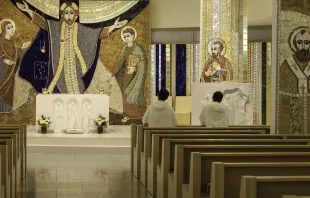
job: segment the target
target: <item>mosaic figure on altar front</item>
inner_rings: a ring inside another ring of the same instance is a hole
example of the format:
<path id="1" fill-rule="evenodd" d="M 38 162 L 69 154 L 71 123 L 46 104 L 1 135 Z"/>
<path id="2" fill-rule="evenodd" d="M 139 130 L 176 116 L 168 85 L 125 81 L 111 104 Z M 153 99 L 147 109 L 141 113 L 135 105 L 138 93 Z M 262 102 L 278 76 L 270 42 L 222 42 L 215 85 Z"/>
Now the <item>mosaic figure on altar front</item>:
<path id="1" fill-rule="evenodd" d="M 213 39 L 209 42 L 208 47 L 208 52 L 210 56 L 208 60 L 206 62 L 203 69 L 201 76 L 200 82 L 211 83 L 216 83 L 228 81 L 232 81 L 233 79 L 233 70 L 230 61 L 225 57 L 226 47 L 225 43 L 223 40 L 219 39 Z"/>
<path id="2" fill-rule="evenodd" d="M 91 122 L 92 106 L 91 101 L 86 100 L 86 101 L 83 102 L 82 107 L 82 125 L 83 133 L 89 133 L 90 126 Z"/>
<path id="3" fill-rule="evenodd" d="M 288 106 L 290 110 L 288 114 L 284 113 L 288 111 L 282 110 L 281 119 L 284 125 L 286 123 L 290 125 L 290 132 L 295 133 L 302 133 L 307 130 L 307 123 L 309 126 L 309 122 L 307 118 L 310 114 L 307 109 L 310 99 L 309 97 L 310 89 L 310 27 L 298 27 L 292 31 L 288 40 L 290 48 L 293 52 L 293 54 L 282 62 L 280 70 L 280 84 L 279 91 L 283 98 L 282 101 L 282 106 Z M 289 101 L 286 105 L 285 101 Z M 289 118 L 289 122 L 287 122 L 287 118 Z M 287 98 L 288 100 L 284 99 Z"/>
<path id="4" fill-rule="evenodd" d="M 77 4 L 73 2 L 67 2 L 62 4 L 60 8 L 60 21 L 45 19 L 41 16 L 30 9 L 29 8 L 27 2 L 16 3 L 18 8 L 28 14 L 33 23 L 37 25 L 43 32 L 43 43 L 41 51 L 43 58 L 46 53 L 51 55 L 46 57 L 42 64 L 36 66 L 32 72 L 32 68 L 27 63 L 32 64 L 38 61 L 33 56 L 36 54 L 35 49 L 29 53 L 32 57 L 25 57 L 25 63 L 21 65 L 19 76 L 31 83 L 38 92 L 42 92 L 42 88 L 47 88 L 48 93 L 62 93 L 77 94 L 84 93 L 91 81 L 98 61 L 98 55 L 100 47 L 100 39 L 104 39 L 110 37 L 115 30 L 124 26 L 128 21 L 126 20 L 122 21 L 116 20 L 112 26 L 103 28 L 98 26 L 92 27 L 80 24 L 77 21 L 79 14 L 79 8 Z M 42 67 L 47 71 L 45 75 L 38 74 L 38 71 L 42 69 L 36 67 Z"/>
<path id="5" fill-rule="evenodd" d="M 80 124 L 78 123 L 80 123 L 78 117 L 78 110 L 77 103 L 75 101 L 71 101 L 69 105 L 68 106 L 67 115 L 68 113 L 67 123 L 68 121 L 67 125 L 67 129 L 78 129 Z"/>
<path id="6" fill-rule="evenodd" d="M 61 133 L 61 132 L 63 128 L 64 112 L 63 102 L 60 100 L 58 100 L 54 106 L 54 122 L 53 120 L 54 128 L 54 133 Z"/>

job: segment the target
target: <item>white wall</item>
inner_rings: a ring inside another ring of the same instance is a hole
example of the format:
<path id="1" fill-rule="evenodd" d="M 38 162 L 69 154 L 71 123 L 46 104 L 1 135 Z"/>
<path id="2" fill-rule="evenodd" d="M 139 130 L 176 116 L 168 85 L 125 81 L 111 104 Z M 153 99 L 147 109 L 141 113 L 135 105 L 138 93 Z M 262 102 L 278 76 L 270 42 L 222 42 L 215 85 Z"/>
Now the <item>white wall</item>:
<path id="1" fill-rule="evenodd" d="M 151 0 L 151 28 L 177 28 L 196 27 L 200 27 L 200 0 Z M 249 26 L 272 25 L 272 0 L 248 0 L 249 8 Z"/>

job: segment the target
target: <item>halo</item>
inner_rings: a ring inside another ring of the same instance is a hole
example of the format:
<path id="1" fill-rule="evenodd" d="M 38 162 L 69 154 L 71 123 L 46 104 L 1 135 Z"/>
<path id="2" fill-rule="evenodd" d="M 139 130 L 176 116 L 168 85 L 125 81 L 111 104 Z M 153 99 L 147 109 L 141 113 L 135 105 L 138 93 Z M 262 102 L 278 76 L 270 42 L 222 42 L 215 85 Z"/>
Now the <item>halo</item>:
<path id="1" fill-rule="evenodd" d="M 16 30 L 16 26 L 14 21 L 10 19 L 4 19 L 0 21 L 0 35 L 2 32 L 2 28 L 1 27 L 3 23 L 7 21 L 8 22 L 12 23 L 13 26 Z"/>
<path id="2" fill-rule="evenodd" d="M 222 56 L 224 56 L 226 52 L 226 45 L 225 43 L 222 39 L 217 38 L 211 39 L 208 44 L 208 49 L 207 47 L 209 55 L 212 56 L 211 48 L 213 43 L 216 42 L 221 42 L 223 45 L 223 49 L 221 53 Z"/>
<path id="3" fill-rule="evenodd" d="M 291 33 L 289 37 L 289 45 L 292 51 L 295 53 L 297 50 L 295 46 L 293 40 L 294 42 L 294 39 L 299 32 L 303 29 L 305 29 L 309 34 L 310 32 L 310 28 L 306 26 L 301 26 L 296 28 L 291 32 Z"/>
<path id="4" fill-rule="evenodd" d="M 121 32 L 121 39 L 125 42 L 126 42 L 123 35 L 124 30 L 129 29 L 129 28 L 134 30 L 135 34 L 135 36 L 134 40 L 136 40 L 137 36 L 137 32 L 135 28 L 131 26 L 127 26 L 123 28 Z"/>
<path id="5" fill-rule="evenodd" d="M 75 11 L 79 10 L 79 9 L 76 3 L 72 2 L 71 6 Z M 60 8 L 60 11 L 62 11 L 68 6 L 67 2 L 66 2 L 62 4 Z"/>

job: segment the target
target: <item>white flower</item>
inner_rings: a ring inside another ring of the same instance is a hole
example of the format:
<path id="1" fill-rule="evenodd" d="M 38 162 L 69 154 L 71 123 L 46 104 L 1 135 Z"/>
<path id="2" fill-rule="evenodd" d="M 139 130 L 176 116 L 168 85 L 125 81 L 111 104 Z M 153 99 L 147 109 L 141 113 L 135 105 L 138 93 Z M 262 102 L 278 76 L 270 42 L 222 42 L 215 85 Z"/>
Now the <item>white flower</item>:
<path id="1" fill-rule="evenodd" d="M 45 124 L 48 125 L 49 123 L 49 121 L 47 120 L 45 120 Z"/>
<path id="2" fill-rule="evenodd" d="M 102 121 L 101 120 L 99 121 L 98 122 L 99 127 L 101 124 L 102 126 Z"/>
<path id="3" fill-rule="evenodd" d="M 45 122 L 42 120 L 39 121 L 42 126 Z"/>

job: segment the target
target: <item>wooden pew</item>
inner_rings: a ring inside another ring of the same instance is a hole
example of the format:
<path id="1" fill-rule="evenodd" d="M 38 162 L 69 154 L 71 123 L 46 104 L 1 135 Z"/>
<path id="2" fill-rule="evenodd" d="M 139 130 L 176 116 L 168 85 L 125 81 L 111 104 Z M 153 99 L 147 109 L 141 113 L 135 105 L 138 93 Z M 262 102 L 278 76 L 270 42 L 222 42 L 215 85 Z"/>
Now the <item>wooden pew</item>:
<path id="1" fill-rule="evenodd" d="M 295 176 L 310 175 L 310 162 L 283 162 L 282 160 L 279 162 L 266 162 L 263 158 L 262 161 L 263 162 L 253 163 L 249 160 L 250 163 L 235 163 L 227 162 L 229 163 L 217 162 L 212 162 L 212 169 L 210 198 L 239 198 L 240 194 L 241 180 L 242 175 L 263 176 Z M 189 198 L 193 198 L 196 196 L 185 196 Z M 206 175 L 201 174 L 201 178 Z"/>
<path id="2" fill-rule="evenodd" d="M 131 174 L 134 175 L 134 168 L 135 170 L 134 166 L 135 166 L 134 162 L 135 160 L 137 161 L 139 160 L 134 158 L 136 157 L 140 157 L 139 158 L 141 157 L 134 153 L 137 152 L 135 148 L 136 148 L 137 140 L 137 127 L 140 126 L 138 127 L 143 127 L 143 125 L 138 125 L 132 124 L 131 127 Z M 137 171 L 137 168 L 136 169 Z"/>
<path id="3" fill-rule="evenodd" d="M 14 198 L 13 193 L 15 193 L 15 188 L 12 187 L 15 187 L 15 175 L 13 175 L 13 140 L 11 139 L 0 139 L 1 157 L 1 184 L 3 185 L 4 193 L 4 197 L 7 198 Z"/>
<path id="4" fill-rule="evenodd" d="M 144 145 L 144 130 L 200 130 L 209 129 L 201 126 L 175 127 L 169 128 L 153 128 L 145 127 L 142 125 L 132 125 L 131 128 L 131 137 L 132 135 L 131 144 L 132 146 L 131 151 L 132 155 L 131 156 L 131 164 L 132 170 L 131 170 L 134 176 L 138 179 L 140 179 L 140 174 L 141 162 L 140 155 L 143 149 Z M 264 127 L 251 127 L 248 126 L 244 127 L 239 127 L 221 128 L 217 128 L 219 131 L 220 129 L 227 130 L 264 130 L 266 134 L 267 132 L 271 130 L 267 128 L 263 126 Z"/>
<path id="5" fill-rule="evenodd" d="M 240 198 L 281 198 L 283 194 L 294 194 L 298 196 L 308 196 L 310 193 L 310 176 L 242 176 L 241 183 Z"/>
<path id="6" fill-rule="evenodd" d="M 19 148 L 21 156 L 20 155 L 21 163 L 21 171 L 20 169 L 21 175 L 21 179 L 25 179 L 27 166 L 27 154 L 26 156 L 27 150 L 27 130 L 26 125 L 16 125 L 6 124 L 4 125 L 0 125 L 0 133 L 7 133 L 13 131 L 14 131 L 15 134 L 17 129 L 18 130 L 19 140 L 18 138 L 19 144 Z"/>
<path id="7" fill-rule="evenodd" d="M 12 140 L 12 155 L 8 158 L 12 158 L 13 162 L 12 166 L 11 185 L 13 185 L 12 188 L 12 194 L 16 196 L 18 194 L 20 185 L 21 185 L 21 180 L 20 175 L 18 175 L 20 172 L 20 160 L 18 157 L 18 144 L 17 140 L 18 138 L 16 134 L 6 134 L 0 133 L 0 140 L 7 139 L 8 139 Z M 10 151 L 9 154 L 10 155 Z"/>
<path id="8" fill-rule="evenodd" d="M 7 192 L 5 191 L 10 192 L 10 190 L 9 185 L 4 185 L 10 183 L 8 172 L 8 149 L 9 151 L 8 145 L 1 145 L 0 143 L 0 157 L 1 179 L 0 177 L 1 183 L 1 191 L 0 195 L 5 198 L 10 198 L 10 195 L 5 193 Z"/>
<path id="9" fill-rule="evenodd" d="M 300 137 L 301 138 L 310 138 L 308 135 L 302 137 L 294 135 L 255 135 L 249 134 L 251 135 L 229 134 L 230 135 L 224 134 L 159 134 L 154 134 L 153 139 L 154 143 L 153 143 L 151 159 L 148 159 L 149 164 L 153 162 L 153 166 L 157 165 L 157 197 L 167 197 L 167 176 L 170 170 L 174 168 L 174 154 L 175 148 L 174 148 L 176 144 L 182 144 L 182 138 L 190 140 L 185 140 L 184 144 L 191 144 L 190 139 L 208 138 L 209 139 L 247 139 L 245 138 L 252 139 L 288 139 L 286 138 L 292 139 Z M 300 144 L 305 144 L 309 141 L 306 139 L 302 139 L 301 141 L 307 140 L 303 143 Z M 172 138 L 176 140 L 170 140 L 165 138 Z M 150 170 L 153 170 L 150 168 L 148 172 L 150 175 Z"/>
<path id="10" fill-rule="evenodd" d="M 211 181 L 211 171 L 212 163 L 217 162 L 229 162 L 231 163 L 236 162 L 240 163 L 241 162 L 277 162 L 310 162 L 310 152 L 255 152 L 227 153 L 201 153 L 195 152 L 191 154 L 190 175 L 189 180 L 185 185 L 183 182 L 182 189 L 182 193 L 183 197 L 194 197 L 201 196 L 202 193 L 202 188 L 204 193 L 209 188 L 209 184 Z M 205 167 L 203 173 L 200 168 Z"/>
<path id="11" fill-rule="evenodd" d="M 264 129 L 266 130 L 266 134 L 270 134 L 270 125 L 231 125 L 228 127 L 236 127 L 240 128 L 241 127 L 245 127 L 251 129 L 257 129 L 261 130 Z"/>
<path id="12" fill-rule="evenodd" d="M 141 183 L 146 186 L 147 186 L 147 172 L 148 170 L 147 157 L 151 157 L 152 139 L 152 135 L 157 134 L 189 134 L 187 133 L 194 134 L 245 134 L 243 135 L 250 134 L 263 134 L 266 132 L 262 130 L 228 130 L 212 129 L 200 128 L 200 130 L 183 130 L 185 129 L 179 130 L 161 130 L 157 128 L 158 129 L 150 130 L 145 130 L 144 133 L 144 150 L 143 148 L 140 154 L 141 166 L 140 175 L 141 173 Z"/>
<path id="13" fill-rule="evenodd" d="M 162 135 L 155 134 L 157 135 L 153 135 L 153 143 L 152 154 L 151 158 L 148 158 L 148 189 L 151 194 L 156 195 L 153 193 L 157 191 L 156 196 L 159 198 L 168 197 L 168 172 L 174 168 L 174 151 L 176 145 L 287 145 L 306 145 L 310 143 L 310 139 L 281 139 L 287 137 L 282 135 L 228 135 L 222 134 L 210 135 L 186 135 L 185 137 L 182 135 L 175 135 L 173 136 L 168 134 Z M 194 139 L 182 139 L 185 138 L 190 138 L 192 137 L 197 137 Z M 207 139 L 196 139 L 198 138 L 209 138 Z M 170 137 L 175 139 L 165 139 Z M 164 144 L 161 147 L 161 142 Z M 248 137 L 250 139 L 244 139 Z M 268 139 L 262 139 L 264 138 L 270 138 Z"/>
<path id="14" fill-rule="evenodd" d="M 15 183 L 14 186 L 13 191 L 17 194 L 20 186 L 22 180 L 21 175 L 22 168 L 21 165 L 22 157 L 20 149 L 22 146 L 21 144 L 22 142 L 20 138 L 21 138 L 21 134 L 19 130 L 20 129 L 13 129 L 15 130 L 9 129 L 8 130 L 0 128 L 0 135 L 4 137 L 5 138 L 13 138 L 14 148 L 14 158 L 13 177 L 15 177 L 10 180 Z"/>
<path id="15" fill-rule="evenodd" d="M 245 152 L 243 151 L 251 152 L 310 152 L 310 145 L 235 145 L 221 145 L 217 146 L 191 145 L 176 145 L 175 157 L 174 164 L 174 168 L 173 172 L 168 174 L 168 189 L 169 187 L 168 196 L 170 198 L 182 198 L 182 189 L 182 184 L 189 184 L 189 173 L 191 162 L 191 152 L 209 152 L 207 153 L 215 152 Z"/>
<path id="16" fill-rule="evenodd" d="M 283 195 L 282 198 L 310 198 L 310 196 L 303 196 L 289 195 Z"/>

